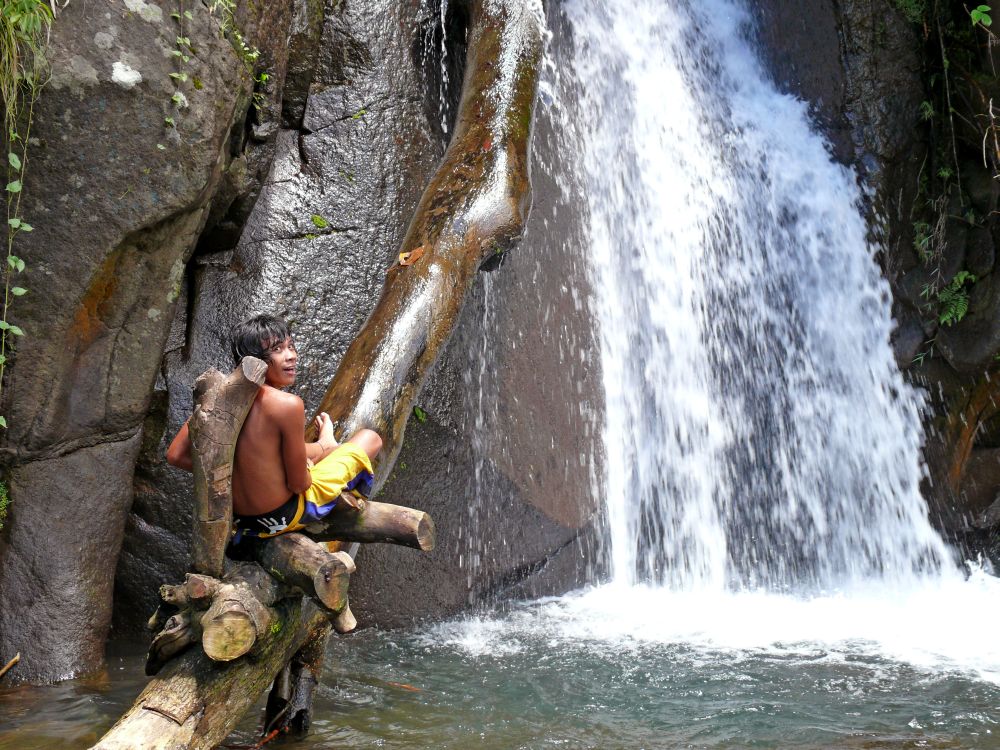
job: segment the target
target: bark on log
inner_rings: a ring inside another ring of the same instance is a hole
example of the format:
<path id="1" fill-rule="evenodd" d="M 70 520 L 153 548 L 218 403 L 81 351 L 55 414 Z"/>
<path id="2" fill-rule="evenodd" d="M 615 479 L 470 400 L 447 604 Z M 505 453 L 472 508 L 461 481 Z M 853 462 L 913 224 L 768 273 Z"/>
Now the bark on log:
<path id="1" fill-rule="evenodd" d="M 263 382 L 267 367 L 265 362 L 253 357 L 245 357 L 231 374 L 224 379 L 218 371 L 211 370 L 199 377 L 194 386 L 194 411 L 189 423 L 193 463 L 195 508 L 192 553 L 192 567 L 197 572 L 219 577 L 223 575 L 225 550 L 230 538 L 232 519 L 232 472 L 236 442 L 244 421 Z"/>
<path id="2" fill-rule="evenodd" d="M 328 615 L 308 599 L 300 597 L 282 600 L 275 609 L 275 620 L 267 638 L 261 641 L 253 659 L 242 659 L 223 665 L 213 662 L 200 649 L 194 648 L 169 663 L 157 677 L 153 678 L 130 709 L 91 750 L 208 750 L 219 744 L 268 686 L 279 671 L 314 633 L 327 624 Z"/>
<path id="3" fill-rule="evenodd" d="M 312 720 L 312 698 L 323 668 L 331 627 L 327 625 L 316 630 L 275 680 L 269 695 L 265 711 L 264 736 L 268 735 L 276 729 L 300 737 L 307 733 Z"/>
<path id="4" fill-rule="evenodd" d="M 304 532 L 314 539 L 374 543 L 391 543 L 410 547 L 424 551 L 433 550 L 435 543 L 435 529 L 433 521 L 427 513 L 407 507 L 373 501 L 362 501 L 360 510 L 356 510 L 338 507 L 320 521 L 306 527 Z"/>
<path id="5" fill-rule="evenodd" d="M 162 629 L 154 638 L 148 651 L 145 669 L 145 673 L 150 676 L 157 674 L 167 662 L 201 639 L 201 612 L 195 613 L 189 610 L 185 610 L 174 614 L 166 621 Z"/>
<path id="6" fill-rule="evenodd" d="M 454 134 L 443 161 L 421 199 L 401 247 L 400 262 L 390 268 L 377 306 L 347 351 L 319 409 L 329 413 L 342 440 L 362 428 L 373 428 L 383 437 L 383 448 L 374 465 L 392 466 L 402 444 L 403 433 L 413 402 L 454 328 L 480 265 L 522 235 L 530 202 L 529 146 L 542 42 L 541 4 L 534 0 L 473 0 L 463 89 Z M 377 480 L 388 473 L 376 471 Z"/>

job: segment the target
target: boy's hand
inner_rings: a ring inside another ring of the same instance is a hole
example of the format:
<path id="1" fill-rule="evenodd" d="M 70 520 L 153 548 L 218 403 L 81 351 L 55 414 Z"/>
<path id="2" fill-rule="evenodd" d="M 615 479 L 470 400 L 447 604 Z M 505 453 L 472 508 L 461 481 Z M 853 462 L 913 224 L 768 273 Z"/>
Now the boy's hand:
<path id="1" fill-rule="evenodd" d="M 339 445 L 334 438 L 332 421 L 329 415 L 325 412 L 320 412 L 315 418 L 315 424 L 318 431 L 318 436 L 317 441 L 321 446 L 325 452 L 333 451 Z"/>

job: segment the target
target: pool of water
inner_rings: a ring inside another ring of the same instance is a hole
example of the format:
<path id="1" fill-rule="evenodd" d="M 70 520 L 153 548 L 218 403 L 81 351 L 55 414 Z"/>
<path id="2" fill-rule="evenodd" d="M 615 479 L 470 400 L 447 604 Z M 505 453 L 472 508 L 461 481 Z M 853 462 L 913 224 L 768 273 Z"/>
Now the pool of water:
<path id="1" fill-rule="evenodd" d="M 964 581 L 939 582 L 911 591 L 830 592 L 809 598 L 757 593 L 680 594 L 640 587 L 598 587 L 557 599 L 520 603 L 497 612 L 404 631 L 366 630 L 332 642 L 327 670 L 317 695 L 315 723 L 302 748 L 549 748 L 1000 748 L 1000 649 L 989 631 L 1000 613 L 997 580 L 981 574 Z M 38 688 L 7 689 L 0 693 L 0 749 L 88 748 L 126 707 L 143 686 L 141 648 L 115 646 L 103 677 Z M 252 744 L 260 716 L 258 710 L 247 715 L 227 744 Z"/>

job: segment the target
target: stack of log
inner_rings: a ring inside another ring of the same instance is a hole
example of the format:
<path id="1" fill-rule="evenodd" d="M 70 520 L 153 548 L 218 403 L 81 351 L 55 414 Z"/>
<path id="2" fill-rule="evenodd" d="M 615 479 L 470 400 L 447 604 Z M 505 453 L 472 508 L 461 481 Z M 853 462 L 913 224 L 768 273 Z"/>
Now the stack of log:
<path id="1" fill-rule="evenodd" d="M 322 669 L 326 643 L 332 631 L 349 632 L 356 624 L 348 604 L 348 583 L 355 566 L 349 555 L 328 551 L 320 541 L 389 542 L 428 551 L 434 546 L 434 525 L 422 511 L 372 501 L 344 502 L 320 523 L 305 528 L 308 537 L 294 532 L 258 543 L 234 561 L 224 555 L 231 528 L 231 477 L 236 437 L 263 379 L 265 363 L 247 357 L 230 377 L 211 370 L 195 383 L 195 411 L 190 422 L 196 501 L 193 570 L 184 583 L 161 587 L 163 604 L 151 620 L 155 635 L 146 666 L 154 677 L 132 707 L 98 743 L 94 750 L 210 748 L 221 742 L 243 714 L 270 685 L 264 728 L 265 737 L 283 729 L 304 732 L 310 722 L 312 692 Z M 387 474 L 398 454 L 414 400 L 453 331 L 479 268 L 512 245 L 523 231 L 530 203 L 529 146 L 543 40 L 541 4 L 538 0 L 465 0 L 469 7 L 468 52 L 461 100 L 451 143 L 440 167 L 424 192 L 402 244 L 399 261 L 388 270 L 380 300 L 347 352 L 321 403 L 342 438 L 366 426 L 383 436 L 383 449 L 373 463 L 377 477 Z"/>

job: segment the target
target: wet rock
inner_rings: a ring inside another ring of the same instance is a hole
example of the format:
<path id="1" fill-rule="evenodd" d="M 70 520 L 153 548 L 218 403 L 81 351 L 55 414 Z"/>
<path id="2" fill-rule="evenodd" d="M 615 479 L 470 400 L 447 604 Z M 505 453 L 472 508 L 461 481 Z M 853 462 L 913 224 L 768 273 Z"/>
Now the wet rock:
<path id="1" fill-rule="evenodd" d="M 1000 449 L 982 449 L 973 451 L 968 461 L 962 486 L 964 505 L 971 517 L 973 526 L 983 529 L 991 529 L 1000 526 Z"/>
<path id="2" fill-rule="evenodd" d="M 970 293 L 969 311 L 962 320 L 951 326 L 941 326 L 937 338 L 938 345 L 942 354 L 956 371 L 966 373 L 980 373 L 993 363 L 1000 350 L 1000 282 L 994 274 L 975 282 Z"/>
<path id="3" fill-rule="evenodd" d="M 908 314 L 905 318 L 899 321 L 891 336 L 891 344 L 893 348 L 894 357 L 898 367 L 902 370 L 907 369 L 925 346 L 926 335 L 919 316 Z"/>
<path id="4" fill-rule="evenodd" d="M 3 398 L 9 425 L 3 447 L 16 514 L 7 525 L 0 563 L 4 576 L 30 569 L 30 598 L 12 578 L 0 587 L 0 655 L 29 650 L 34 657 L 13 678 L 54 679 L 98 667 L 110 615 L 110 589 L 127 509 L 140 426 L 149 408 L 151 391 L 181 289 L 185 263 L 210 216 L 212 199 L 239 146 L 252 83 L 251 75 L 231 44 L 220 33 L 220 21 L 202 5 L 192 6 L 190 19 L 175 20 L 155 2 L 102 0 L 91 4 L 66 3 L 52 26 L 50 60 L 53 72 L 37 106 L 23 208 L 35 231 L 19 239 L 18 251 L 28 262 L 23 284 L 31 291 L 14 306 L 13 318 L 29 334 L 20 341 Z M 55 506 L 66 523 L 42 526 L 47 549 L 77 551 L 49 567 L 36 567 L 27 541 Z M 283 3 L 271 3 L 266 11 L 241 14 L 246 38 L 253 44 L 258 30 L 276 31 L 269 19 Z M 181 24 L 191 43 L 186 65 L 175 54 Z M 44 620 L 48 637 L 45 651 L 32 645 Z M 185 81 L 170 77 L 184 65 Z"/>
<path id="5" fill-rule="evenodd" d="M 970 229 L 967 244 L 965 264 L 967 270 L 978 277 L 982 277 L 991 272 L 995 264 L 995 243 L 991 232 L 986 227 L 974 227 Z"/>
<path id="6" fill-rule="evenodd" d="M 15 679 L 34 682 L 62 679 L 98 668 L 103 657 L 104 641 L 110 622 L 113 573 L 131 500 L 131 470 L 141 441 L 138 432 L 77 450 L 65 455 L 35 461 L 12 468 L 9 483 L 12 501 L 1 548 L 0 587 L 4 597 L 0 612 L 0 638 L 6 651 L 22 653 Z"/>

